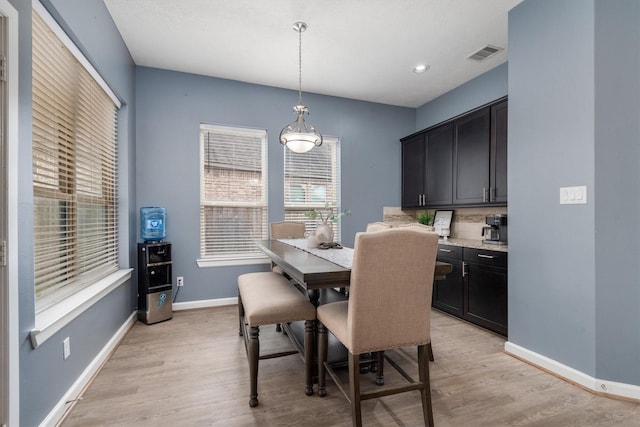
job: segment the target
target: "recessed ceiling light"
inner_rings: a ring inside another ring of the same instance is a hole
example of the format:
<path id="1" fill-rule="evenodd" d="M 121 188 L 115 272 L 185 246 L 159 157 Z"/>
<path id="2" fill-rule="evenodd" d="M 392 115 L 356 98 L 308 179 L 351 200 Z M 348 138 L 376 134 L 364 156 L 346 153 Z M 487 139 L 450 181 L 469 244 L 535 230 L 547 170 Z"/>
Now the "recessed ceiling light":
<path id="1" fill-rule="evenodd" d="M 422 73 L 426 71 L 430 68 L 430 66 L 426 64 L 419 64 L 412 70 L 416 73 Z"/>

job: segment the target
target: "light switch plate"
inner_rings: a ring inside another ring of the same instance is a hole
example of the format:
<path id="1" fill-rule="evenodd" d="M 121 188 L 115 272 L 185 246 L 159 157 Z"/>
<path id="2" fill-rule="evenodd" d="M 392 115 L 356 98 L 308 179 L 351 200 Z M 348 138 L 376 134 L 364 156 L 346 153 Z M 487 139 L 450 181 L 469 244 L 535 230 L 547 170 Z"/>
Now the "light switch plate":
<path id="1" fill-rule="evenodd" d="M 560 187 L 560 204 L 587 204 L 587 186 L 575 186 L 573 187 Z"/>
<path id="2" fill-rule="evenodd" d="M 70 337 L 66 337 L 63 341 L 63 358 L 66 359 L 70 356 Z"/>

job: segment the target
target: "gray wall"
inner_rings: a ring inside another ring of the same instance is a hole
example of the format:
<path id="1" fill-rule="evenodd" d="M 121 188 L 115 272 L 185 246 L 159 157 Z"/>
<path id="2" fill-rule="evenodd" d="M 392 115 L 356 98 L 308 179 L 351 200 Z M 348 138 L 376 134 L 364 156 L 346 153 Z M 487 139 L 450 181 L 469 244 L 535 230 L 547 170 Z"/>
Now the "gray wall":
<path id="1" fill-rule="evenodd" d="M 420 107 L 416 111 L 416 131 L 427 128 L 503 97 L 507 95 L 508 87 L 508 63 L 504 63 L 473 79 Z"/>
<path id="2" fill-rule="evenodd" d="M 640 263 L 640 220 L 640 90 L 640 1 L 622 1 L 614 2 L 599 0 L 595 4 L 595 101 L 595 167 L 597 199 L 595 208 L 596 262 L 596 377 L 640 385 Z"/>
<path id="3" fill-rule="evenodd" d="M 33 245 L 33 222 L 31 118 L 31 1 L 10 0 L 19 13 L 19 152 L 18 157 L 19 197 L 19 292 L 20 386 L 20 425 L 36 426 L 44 419 L 131 313 L 134 307 L 135 287 L 130 282 L 118 288 L 35 350 L 31 348 L 28 335 L 34 324 Z M 119 115 L 119 177 L 121 185 L 119 194 L 122 211 L 120 216 L 122 223 L 120 264 L 124 267 L 130 266 L 129 254 L 134 241 L 128 233 L 136 226 L 127 222 L 135 217 L 134 168 L 130 162 L 134 159 L 133 142 L 135 119 L 133 106 L 134 100 L 134 65 L 102 1 L 98 0 L 75 1 L 71 0 L 42 1 L 87 56 L 125 104 Z M 72 354 L 65 362 L 62 357 L 62 339 L 71 337 Z"/>
<path id="4" fill-rule="evenodd" d="M 283 148 L 278 139 L 280 129 L 294 119 L 292 108 L 297 99 L 297 92 L 214 78 L 149 68 L 139 67 L 136 73 L 137 121 L 137 184 L 138 206 L 162 206 L 167 208 L 167 240 L 172 242 L 173 276 L 184 276 L 185 284 L 177 298 L 177 302 L 233 297 L 237 295 L 237 274 L 264 269 L 266 265 L 234 267 L 200 268 L 195 264 L 199 254 L 199 124 L 204 123 L 242 126 L 266 129 L 268 134 L 269 221 L 281 221 L 284 216 Z M 303 101 L 310 109 L 309 121 L 325 134 L 339 137 L 341 142 L 342 190 L 342 207 L 352 211 L 352 216 L 342 218 L 342 241 L 347 244 L 353 243 L 355 233 L 365 229 L 367 222 L 382 220 L 383 206 L 400 206 L 400 138 L 413 132 L 415 124 L 415 110 L 332 97 L 303 93 Z"/>
<path id="5" fill-rule="evenodd" d="M 640 385 L 640 338 L 638 316 L 640 310 L 638 224 L 639 100 L 639 3 L 630 1 L 570 0 L 559 2 L 527 0 L 512 10 L 509 17 L 509 205 L 510 227 L 509 276 L 509 341 L 597 378 Z M 588 189 L 588 205 L 559 205 L 559 187 L 585 184 Z"/>

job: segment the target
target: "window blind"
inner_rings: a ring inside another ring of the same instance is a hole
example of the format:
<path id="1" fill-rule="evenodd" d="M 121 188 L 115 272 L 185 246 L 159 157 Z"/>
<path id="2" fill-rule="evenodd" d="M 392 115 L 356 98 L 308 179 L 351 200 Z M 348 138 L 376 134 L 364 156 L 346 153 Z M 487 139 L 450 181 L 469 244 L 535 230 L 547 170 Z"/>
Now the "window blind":
<path id="1" fill-rule="evenodd" d="M 117 270 L 118 241 L 117 237 L 116 160 L 116 128 L 117 107 L 102 86 L 67 47 L 35 10 L 32 30 L 33 144 L 34 240 L 36 310 L 40 311 Z"/>
<path id="2" fill-rule="evenodd" d="M 268 205 L 267 180 L 266 131 L 207 125 L 201 125 L 200 234 L 201 258 L 218 259 L 235 259 L 248 258 L 263 255 L 255 246 L 255 241 L 267 238 L 267 209 Z"/>
<path id="3" fill-rule="evenodd" d="M 314 148 L 310 151 L 305 153 L 297 153 L 285 149 L 285 220 L 305 222 L 307 230 L 315 230 L 320 219 L 312 220 L 304 214 L 311 209 L 319 209 L 327 212 L 326 206 L 328 206 L 335 212 L 339 212 L 340 191 L 340 164 L 339 160 L 338 139 L 325 136 L 322 146 Z M 340 231 L 339 222 L 330 223 L 333 227 L 336 240 L 340 240 Z"/>

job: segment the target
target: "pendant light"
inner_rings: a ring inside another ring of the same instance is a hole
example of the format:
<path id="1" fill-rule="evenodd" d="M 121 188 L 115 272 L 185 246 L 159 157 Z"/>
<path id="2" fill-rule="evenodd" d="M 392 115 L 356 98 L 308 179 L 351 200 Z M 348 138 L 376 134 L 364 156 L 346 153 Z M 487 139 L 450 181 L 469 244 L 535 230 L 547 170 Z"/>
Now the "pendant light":
<path id="1" fill-rule="evenodd" d="M 296 115 L 295 121 L 283 128 L 280 134 L 280 143 L 284 145 L 294 152 L 299 153 L 304 153 L 322 144 L 323 138 L 320 132 L 312 125 L 306 122 L 304 118 L 304 114 L 309 114 L 308 108 L 302 104 L 301 85 L 301 33 L 307 29 L 307 25 L 303 22 L 297 22 L 293 25 L 293 29 L 299 33 L 299 92 L 298 105 L 294 106 L 293 110 Z"/>

